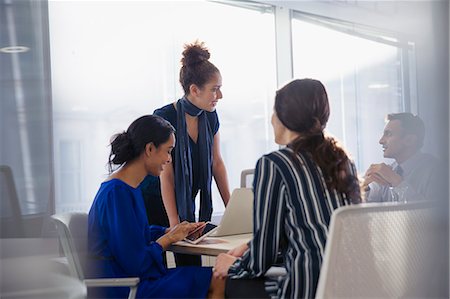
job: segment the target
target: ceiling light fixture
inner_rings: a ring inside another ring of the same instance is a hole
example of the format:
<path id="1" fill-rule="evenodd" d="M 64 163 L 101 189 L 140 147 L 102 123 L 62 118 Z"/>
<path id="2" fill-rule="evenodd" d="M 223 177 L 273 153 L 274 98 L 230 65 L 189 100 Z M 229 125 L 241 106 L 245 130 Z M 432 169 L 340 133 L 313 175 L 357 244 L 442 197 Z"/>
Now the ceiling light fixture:
<path id="1" fill-rule="evenodd" d="M 368 85 L 368 88 L 373 89 L 382 89 L 387 88 L 391 85 L 387 84 L 372 84 Z"/>
<path id="2" fill-rule="evenodd" d="M 29 47 L 23 46 L 10 46 L 6 47 L 0 48 L 0 52 L 9 54 L 18 53 L 24 53 L 29 51 L 30 49 Z"/>

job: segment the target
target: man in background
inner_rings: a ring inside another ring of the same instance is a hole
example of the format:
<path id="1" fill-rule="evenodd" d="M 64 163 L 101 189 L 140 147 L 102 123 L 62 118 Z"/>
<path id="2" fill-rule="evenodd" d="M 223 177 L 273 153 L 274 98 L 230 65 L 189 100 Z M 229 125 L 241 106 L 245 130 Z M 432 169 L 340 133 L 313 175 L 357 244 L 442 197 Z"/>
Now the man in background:
<path id="1" fill-rule="evenodd" d="M 397 113 L 386 115 L 387 123 L 385 127 L 384 132 L 379 142 L 382 146 L 385 158 L 390 158 L 396 161 L 390 165 L 383 163 L 371 165 L 365 175 L 363 186 L 366 192 L 366 202 L 404 201 L 437 200 L 444 193 L 439 191 L 443 188 L 443 176 L 439 162 L 436 158 L 429 154 L 423 153 L 420 150 L 423 145 L 425 132 L 425 127 L 423 122 L 419 117 L 409 113 Z"/>

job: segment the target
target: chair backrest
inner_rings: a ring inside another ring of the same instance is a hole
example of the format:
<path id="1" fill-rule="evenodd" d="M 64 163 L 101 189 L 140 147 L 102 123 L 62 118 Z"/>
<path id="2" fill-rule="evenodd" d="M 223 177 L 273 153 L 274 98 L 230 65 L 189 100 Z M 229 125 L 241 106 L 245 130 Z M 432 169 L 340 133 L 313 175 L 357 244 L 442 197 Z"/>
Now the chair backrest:
<path id="1" fill-rule="evenodd" d="M 62 248 L 68 260 L 69 268 L 71 275 L 81 280 L 84 280 L 83 266 L 85 264 L 87 253 L 87 243 L 88 221 L 88 217 L 86 213 L 77 213 L 72 213 L 56 214 L 52 216 L 57 228 Z"/>
<path id="2" fill-rule="evenodd" d="M 240 187 L 243 188 L 252 188 L 253 178 L 255 170 L 253 169 L 245 169 L 241 171 L 240 182 Z"/>
<path id="3" fill-rule="evenodd" d="M 0 165 L 0 236 L 2 238 L 22 238 L 26 236 L 23 223 L 23 219 L 21 211 L 20 204 L 16 189 L 12 171 L 10 167 L 6 165 Z"/>
<path id="4" fill-rule="evenodd" d="M 364 204 L 339 208 L 332 215 L 325 252 L 316 294 L 316 298 L 401 298 L 410 297 L 421 298 L 442 296 L 442 283 L 448 285 L 448 268 L 448 245 L 447 241 L 448 229 L 443 218 L 438 210 L 439 206 L 432 202 L 401 204 L 396 203 L 374 204 Z"/>

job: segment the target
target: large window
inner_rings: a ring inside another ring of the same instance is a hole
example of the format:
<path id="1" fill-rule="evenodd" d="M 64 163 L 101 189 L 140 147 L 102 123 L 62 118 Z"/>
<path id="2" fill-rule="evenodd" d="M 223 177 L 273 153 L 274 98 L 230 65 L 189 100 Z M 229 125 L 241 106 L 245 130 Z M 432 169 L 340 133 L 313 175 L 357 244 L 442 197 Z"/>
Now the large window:
<path id="1" fill-rule="evenodd" d="M 292 23 L 293 63 L 294 77 L 309 77 L 321 80 L 326 86 L 331 106 L 331 115 L 326 131 L 341 141 L 354 159 L 361 175 L 367 169 L 370 164 L 383 159 L 381 147 L 378 143 L 384 127 L 386 114 L 414 109 L 414 98 L 408 78 L 409 71 L 407 60 L 409 55 L 408 46 L 402 47 L 392 39 L 372 34 L 359 34 L 354 25 L 345 27 L 337 22 L 334 24 L 327 19 L 321 22 L 320 18 L 306 18 L 301 14 L 297 14 Z"/>
<path id="2" fill-rule="evenodd" d="M 55 160 L 56 211 L 82 210 L 87 211 L 101 182 L 107 175 L 106 163 L 109 151 L 108 145 L 111 135 L 125 129 L 138 116 L 152 113 L 156 108 L 176 100 L 182 96 L 182 90 L 178 81 L 178 75 L 183 44 L 198 39 L 205 41 L 211 52 L 211 60 L 221 71 L 223 79 L 223 97 L 217 108 L 221 125 L 220 129 L 222 153 L 227 167 L 231 188 L 239 187 L 239 176 L 242 169 L 253 168 L 258 157 L 276 147 L 273 141 L 270 120 L 276 81 L 273 14 L 252 9 L 248 9 L 208 2 L 156 1 L 135 2 L 97 1 L 50 1 L 49 6 L 49 16 L 52 75 Z M 215 213 L 221 213 L 224 207 L 216 189 L 213 195 Z"/>

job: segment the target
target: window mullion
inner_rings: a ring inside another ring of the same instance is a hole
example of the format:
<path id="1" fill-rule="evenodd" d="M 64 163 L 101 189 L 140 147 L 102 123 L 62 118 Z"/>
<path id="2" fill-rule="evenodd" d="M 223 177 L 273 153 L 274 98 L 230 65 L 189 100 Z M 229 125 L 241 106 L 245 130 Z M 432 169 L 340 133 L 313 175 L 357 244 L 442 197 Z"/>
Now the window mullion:
<path id="1" fill-rule="evenodd" d="M 275 31 L 276 51 L 277 73 L 277 82 L 278 88 L 289 81 L 293 78 L 293 65 L 291 23 L 291 10 L 286 8 L 277 6 L 275 9 Z"/>

